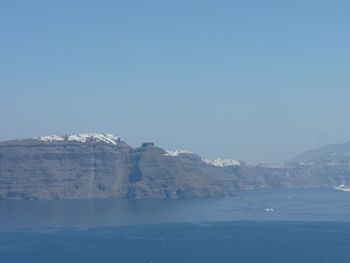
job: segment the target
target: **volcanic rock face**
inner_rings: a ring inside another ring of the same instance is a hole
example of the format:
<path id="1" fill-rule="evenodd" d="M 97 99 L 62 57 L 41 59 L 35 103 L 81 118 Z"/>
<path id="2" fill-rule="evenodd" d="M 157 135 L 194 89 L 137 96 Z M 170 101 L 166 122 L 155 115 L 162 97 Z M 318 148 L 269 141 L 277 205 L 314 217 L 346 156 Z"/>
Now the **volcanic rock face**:
<path id="1" fill-rule="evenodd" d="M 206 165 L 196 155 L 184 156 L 172 156 L 162 149 L 155 146 L 151 143 L 146 143 L 139 148 L 134 149 L 118 138 L 107 134 L 82 134 L 67 136 L 46 136 L 33 139 L 17 140 L 0 143 L 0 199 L 52 199 L 126 197 L 133 198 L 178 198 L 231 195 L 236 189 L 235 184 L 229 175 L 218 176 L 210 173 L 206 170 Z"/>
<path id="2" fill-rule="evenodd" d="M 275 167 L 267 165 L 247 166 L 241 166 L 238 174 L 239 176 L 235 178 L 236 182 L 241 190 L 249 189 L 270 188 L 333 188 L 342 184 L 346 185 L 350 185 L 350 162 L 344 161 L 339 163 L 331 162 L 319 162 L 311 164 L 297 163 L 289 163 L 279 167 Z"/>
<path id="3" fill-rule="evenodd" d="M 342 184 L 350 186 L 350 161 L 348 145 L 329 146 L 301 155 L 291 162 L 277 165 L 263 164 L 250 165 L 240 161 L 223 159 L 209 160 L 184 150 L 166 151 L 156 146 L 152 143 L 145 143 L 139 148 L 132 148 L 119 138 L 109 134 L 93 134 L 78 134 L 66 136 L 47 136 L 31 139 L 17 140 L 0 143 L 0 199 L 8 200 L 13 199 L 21 200 L 26 199 L 68 199 L 91 198 L 178 198 L 223 196 L 232 195 L 238 190 L 265 188 L 294 188 L 317 187 L 334 187 Z"/>
<path id="4" fill-rule="evenodd" d="M 243 162 L 232 175 L 240 190 L 250 189 L 267 188 L 333 188 L 342 185 L 350 185 L 350 143 L 330 145 L 315 150 L 309 151 L 298 156 L 289 162 L 278 164 L 267 164 L 245 165 Z M 224 168 L 228 173 L 230 169 Z"/>

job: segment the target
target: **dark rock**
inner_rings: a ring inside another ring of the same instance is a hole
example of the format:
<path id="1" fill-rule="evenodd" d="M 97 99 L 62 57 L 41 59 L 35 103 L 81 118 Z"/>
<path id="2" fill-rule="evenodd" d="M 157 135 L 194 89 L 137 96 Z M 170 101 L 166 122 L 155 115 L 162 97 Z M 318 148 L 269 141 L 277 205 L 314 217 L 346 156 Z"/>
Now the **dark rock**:
<path id="1" fill-rule="evenodd" d="M 204 161 L 197 155 L 182 151 L 170 154 L 152 143 L 144 143 L 140 148 L 133 148 L 119 139 L 109 136 L 104 137 L 94 133 L 91 137 L 82 137 L 72 141 L 67 136 L 52 140 L 50 138 L 9 141 L 0 143 L 0 199 L 4 200 L 43 199 L 116 198 L 182 198 L 224 196 L 233 196 L 237 191 L 255 188 L 293 188 L 316 187 L 333 187 L 341 184 L 350 185 L 350 160 L 347 145 L 328 147 L 296 157 L 294 162 L 276 165 L 248 165 L 240 161 L 238 165 L 216 165 Z"/>
<path id="2" fill-rule="evenodd" d="M 228 195 L 236 189 L 224 180 L 230 181 L 229 175 L 222 175 L 212 174 L 204 168 L 202 163 L 197 157 L 177 158 L 166 156 L 167 152 L 151 143 L 146 143 L 135 149 L 120 140 L 115 144 L 89 139 L 84 142 L 63 140 L 50 142 L 37 139 L 27 139 L 0 143 L 0 193 L 1 199 L 54 199 L 105 198 L 109 197 L 124 198 L 180 198 Z"/>

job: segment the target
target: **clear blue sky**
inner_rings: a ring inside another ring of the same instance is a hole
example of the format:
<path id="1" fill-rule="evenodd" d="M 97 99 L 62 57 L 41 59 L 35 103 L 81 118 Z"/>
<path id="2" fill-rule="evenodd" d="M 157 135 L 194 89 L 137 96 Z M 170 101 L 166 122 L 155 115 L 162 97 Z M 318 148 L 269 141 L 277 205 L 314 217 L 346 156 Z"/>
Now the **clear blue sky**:
<path id="1" fill-rule="evenodd" d="M 51 134 L 67 134 L 77 132 L 111 132 L 121 137 L 134 147 L 145 141 L 152 141 L 165 148 L 184 148 L 208 157 L 240 158 L 247 161 L 279 161 L 288 159 L 302 151 L 326 144 L 350 140 L 350 1 L 327 0 L 261 1 L 196 1 L 185 0 L 177 1 L 66 1 L 30 1 L 2 0 L 0 7 L 0 140 Z"/>

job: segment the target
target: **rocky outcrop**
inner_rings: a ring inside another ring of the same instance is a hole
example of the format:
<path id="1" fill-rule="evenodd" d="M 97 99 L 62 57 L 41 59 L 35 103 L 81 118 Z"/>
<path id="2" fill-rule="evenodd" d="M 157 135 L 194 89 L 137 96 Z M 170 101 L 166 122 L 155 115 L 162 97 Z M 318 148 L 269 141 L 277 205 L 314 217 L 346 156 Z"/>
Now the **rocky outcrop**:
<path id="1" fill-rule="evenodd" d="M 32 139 L 11 141 L 0 143 L 0 199 L 60 199 L 83 198 L 106 198 L 110 197 L 125 198 L 181 198 L 232 195 L 237 187 L 228 174 L 217 175 L 212 173 L 206 169 L 206 165 L 197 155 L 170 156 L 163 149 L 156 147 L 151 143 L 145 143 L 139 148 L 134 149 L 121 140 L 116 138 L 110 141 L 111 137 L 80 135 L 73 136 L 49 136 Z"/>
<path id="2" fill-rule="evenodd" d="M 239 184 L 241 190 L 249 189 L 270 188 L 332 188 L 341 185 L 341 184 L 350 185 L 350 162 L 345 161 L 341 162 L 319 162 L 311 164 L 302 164 L 298 163 L 288 164 L 278 167 L 273 167 L 268 165 L 246 166 L 241 166 L 238 173 L 237 183 Z"/>
<path id="3" fill-rule="evenodd" d="M 184 150 L 166 151 L 156 146 L 152 143 L 144 143 L 140 148 L 133 148 L 119 138 L 109 134 L 77 134 L 68 136 L 47 136 L 31 139 L 9 141 L 0 143 L 0 199 L 10 200 L 37 199 L 71 199 L 94 198 L 181 198 L 223 196 L 232 195 L 239 190 L 266 188 L 334 187 L 342 184 L 350 186 L 350 160 L 348 156 L 347 145 L 322 148 L 318 150 L 299 156 L 292 162 L 274 165 L 270 164 L 262 164 L 250 165 L 241 161 L 221 159 L 213 160 L 203 159 L 196 155 Z"/>

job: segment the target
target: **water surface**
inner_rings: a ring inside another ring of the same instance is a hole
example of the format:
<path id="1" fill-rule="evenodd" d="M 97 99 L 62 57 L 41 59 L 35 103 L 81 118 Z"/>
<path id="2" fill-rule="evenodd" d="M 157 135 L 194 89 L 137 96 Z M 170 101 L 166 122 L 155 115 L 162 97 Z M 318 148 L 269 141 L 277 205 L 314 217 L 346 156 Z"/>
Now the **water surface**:
<path id="1" fill-rule="evenodd" d="M 0 263 L 83 262 L 154 262 L 182 262 L 201 263 L 205 262 L 274 263 L 298 263 L 302 262 L 337 263 L 349 262 L 350 254 L 350 193 L 324 189 L 305 189 L 301 190 L 289 190 L 249 191 L 240 193 L 237 197 L 227 198 L 180 200 L 85 200 L 0 202 Z"/>
<path id="2" fill-rule="evenodd" d="M 164 223 L 187 222 L 197 223 L 202 222 L 241 221 L 259 221 L 263 220 L 282 221 L 335 221 L 350 222 L 350 193 L 329 189 L 309 189 L 289 190 L 254 190 L 239 193 L 236 197 L 228 198 L 217 198 L 182 200 L 130 200 L 122 199 L 92 200 L 64 200 L 42 201 L 0 201 L 0 231 L 12 230 L 22 228 L 70 227 L 89 228 L 93 227 Z"/>

